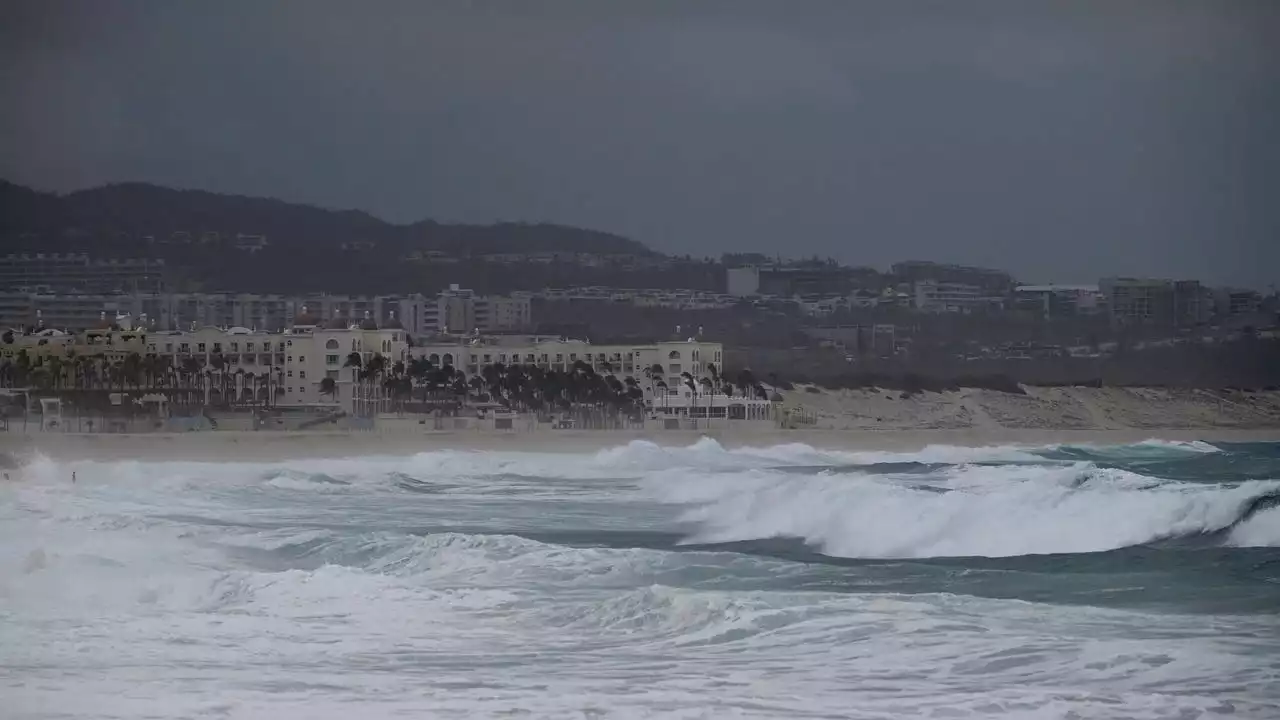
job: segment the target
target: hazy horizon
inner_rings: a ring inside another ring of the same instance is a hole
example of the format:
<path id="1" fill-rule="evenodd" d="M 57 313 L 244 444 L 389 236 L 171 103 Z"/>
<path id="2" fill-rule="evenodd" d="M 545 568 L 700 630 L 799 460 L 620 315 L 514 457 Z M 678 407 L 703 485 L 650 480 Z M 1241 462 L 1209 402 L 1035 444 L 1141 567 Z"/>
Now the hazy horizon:
<path id="1" fill-rule="evenodd" d="M 1027 282 L 1092 283 L 1104 275 L 1182 277 L 1262 289 L 1280 280 L 1280 208 L 1269 200 L 1280 179 L 1280 50 L 1267 40 L 1280 28 L 1280 3 L 1013 3 L 855 5 L 815 1 L 802 14 L 774 2 L 653 3 L 632 7 L 583 3 L 431 5 L 391 2 L 364 7 L 340 3 L 172 5 L 117 2 L 13 2 L 0 9 L 0 91 L 11 106 L 0 118 L 0 177 L 38 189 L 66 192 L 112 182 L 135 181 L 368 212 L 387 221 L 551 222 L 617 233 L 669 253 L 717 256 L 732 251 L 830 256 L 846 263 L 886 268 L 896 260 L 921 259 L 1003 268 Z"/>

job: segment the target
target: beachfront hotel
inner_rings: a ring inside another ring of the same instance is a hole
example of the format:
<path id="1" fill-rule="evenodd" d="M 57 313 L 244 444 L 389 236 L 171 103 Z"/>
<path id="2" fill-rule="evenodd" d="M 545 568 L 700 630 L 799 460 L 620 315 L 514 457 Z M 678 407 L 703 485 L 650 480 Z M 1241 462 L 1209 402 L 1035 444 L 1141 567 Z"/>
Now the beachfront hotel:
<path id="1" fill-rule="evenodd" d="M 417 342 L 394 320 L 381 327 L 368 317 L 358 323 L 336 317 L 325 323 L 305 314 L 284 332 L 266 332 L 244 327 L 195 327 L 186 331 L 149 331 L 126 316 L 99 322 L 104 327 L 74 334 L 44 327 L 28 335 L 13 331 L 0 346 L 0 362 L 16 362 L 19 352 L 32 359 L 57 356 L 66 388 L 73 358 L 98 357 L 113 363 L 125 363 L 128 358 L 166 358 L 165 365 L 181 373 L 211 373 L 222 381 L 204 384 L 205 403 L 249 406 L 267 401 L 276 408 L 336 410 L 363 416 L 391 411 L 392 401 L 376 383 L 363 382 L 360 370 L 380 355 L 388 371 L 398 363 L 426 360 L 435 368 L 451 367 L 469 378 L 481 375 L 486 367 L 500 364 L 536 367 L 546 371 L 568 372 L 585 365 L 597 374 L 635 380 L 652 415 L 679 418 L 769 419 L 772 404 L 750 387 L 727 393 L 718 377 L 724 361 L 722 344 L 696 338 L 625 345 L 596 345 L 584 340 L 531 336 L 440 336 Z"/>

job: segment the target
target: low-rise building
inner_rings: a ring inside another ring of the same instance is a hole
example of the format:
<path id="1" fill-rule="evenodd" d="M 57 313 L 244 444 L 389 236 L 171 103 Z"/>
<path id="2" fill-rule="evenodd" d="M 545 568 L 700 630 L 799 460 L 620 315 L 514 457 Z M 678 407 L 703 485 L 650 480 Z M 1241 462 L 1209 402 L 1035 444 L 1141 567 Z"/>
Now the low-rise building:
<path id="1" fill-rule="evenodd" d="M 1252 316 L 1258 313 L 1262 304 L 1262 297 L 1260 293 L 1249 289 L 1229 288 L 1219 288 L 1214 291 L 1214 316 L 1221 321 L 1236 317 Z"/>
<path id="2" fill-rule="evenodd" d="M 1018 308 L 1033 311 L 1045 318 L 1095 314 L 1106 310 L 1106 299 L 1098 285 L 1076 285 L 1049 284 L 1045 285 L 1025 285 L 1015 288 L 1015 302 Z"/>
<path id="3" fill-rule="evenodd" d="M 986 307 L 999 302 L 999 298 L 992 299 L 985 296 L 983 288 L 977 285 L 931 280 L 924 280 L 914 283 L 912 288 L 914 300 L 913 304 L 916 309 L 925 312 L 971 312 L 982 307 Z"/>
<path id="4" fill-rule="evenodd" d="M 483 374 L 485 367 L 499 364 L 531 366 L 547 371 L 570 372 L 581 363 L 597 374 L 614 375 L 621 380 L 634 379 L 645 395 L 646 406 L 657 415 L 762 420 L 770 418 L 771 401 L 757 396 L 754 388 L 735 388 L 733 395 L 725 392 L 725 382 L 734 378 L 721 378 L 719 374 L 723 366 L 722 344 L 694 339 L 629 345 L 595 345 L 587 341 L 533 336 L 509 337 L 481 337 L 423 344 L 412 348 L 411 356 L 425 359 L 438 367 L 451 366 L 470 376 Z"/>

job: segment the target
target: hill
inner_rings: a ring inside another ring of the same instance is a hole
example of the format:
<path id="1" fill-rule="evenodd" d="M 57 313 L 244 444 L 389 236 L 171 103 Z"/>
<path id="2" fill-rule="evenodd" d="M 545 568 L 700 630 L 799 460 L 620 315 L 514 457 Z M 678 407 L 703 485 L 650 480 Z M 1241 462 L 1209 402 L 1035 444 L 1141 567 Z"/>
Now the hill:
<path id="1" fill-rule="evenodd" d="M 58 196 L 0 180 L 0 247 L 5 252 L 83 252 L 95 257 L 162 257 L 193 287 L 251 291 L 410 292 L 441 284 L 446 274 L 438 264 L 451 264 L 455 275 L 475 275 L 474 263 L 485 255 L 515 253 L 589 254 L 633 259 L 662 257 L 639 242 L 609 233 L 554 224 L 505 223 L 489 225 L 448 224 L 424 221 L 406 225 L 392 224 L 361 211 L 329 209 L 271 199 L 167 188 L 143 183 L 117 183 Z"/>

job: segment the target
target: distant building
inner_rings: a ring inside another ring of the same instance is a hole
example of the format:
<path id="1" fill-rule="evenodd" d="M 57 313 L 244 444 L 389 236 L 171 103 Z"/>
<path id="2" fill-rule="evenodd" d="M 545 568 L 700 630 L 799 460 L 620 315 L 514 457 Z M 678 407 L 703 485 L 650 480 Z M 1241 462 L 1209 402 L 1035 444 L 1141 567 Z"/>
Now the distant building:
<path id="1" fill-rule="evenodd" d="M 918 310 L 925 312 L 970 312 L 999 302 L 999 297 L 994 300 L 986 296 L 982 287 L 970 284 L 929 280 L 922 280 L 914 283 L 912 290 L 914 299 L 913 306 Z"/>
<path id="2" fill-rule="evenodd" d="M 320 294 L 297 296 L 243 293 L 154 293 L 119 294 L 0 292 L 0 327 L 29 327 L 41 318 L 45 326 L 73 330 L 94 327 L 102 315 L 126 314 L 146 318 L 147 328 L 154 331 L 179 331 L 197 327 L 245 327 L 257 331 L 278 332 L 289 328 L 297 316 L 305 314 L 327 321 L 359 322 L 367 316 L 383 324 L 394 320 L 416 337 L 446 332 L 505 332 L 526 331 L 532 327 L 532 304 L 529 295 L 503 296 L 481 296 L 455 286 L 432 298 L 419 294 L 400 296 L 357 296 Z"/>
<path id="3" fill-rule="evenodd" d="M 995 269 L 938 263 L 927 261 L 907 261 L 894 264 L 890 271 L 897 281 L 914 286 L 919 283 L 932 281 L 939 284 L 964 285 L 977 286 L 982 296 L 1003 296 L 1013 289 L 1014 283 L 1012 276 L 1007 272 Z"/>
<path id="4" fill-rule="evenodd" d="M 234 241 L 234 247 L 239 250 L 252 254 L 256 253 L 266 248 L 269 244 L 266 236 L 258 234 L 246 234 L 242 233 L 237 235 Z"/>
<path id="5" fill-rule="evenodd" d="M 1112 318 L 1116 323 L 1175 327 L 1187 327 L 1197 325 L 1207 321 L 1209 314 L 1208 295 L 1199 282 L 1194 280 L 1180 280 L 1132 278 L 1105 278 L 1099 282 L 1099 288 L 1107 303 Z"/>
<path id="6" fill-rule="evenodd" d="M 117 314 L 137 314 L 141 312 L 134 296 L 113 294 L 9 292 L 0 294 L 0 328 L 16 328 L 39 327 L 79 330 L 97 327 L 103 317 L 115 318 Z"/>
<path id="7" fill-rule="evenodd" d="M 803 332 L 811 338 L 839 347 L 852 355 L 887 357 L 893 356 L 897 352 L 896 328 L 894 324 L 879 323 L 875 324 L 831 325 L 804 328 Z"/>
<path id="8" fill-rule="evenodd" d="M 451 366 L 470 376 L 482 374 L 485 367 L 497 364 L 531 366 L 550 371 L 570 372 L 581 362 L 598 374 L 613 375 L 621 381 L 632 378 L 645 394 L 646 405 L 656 414 L 747 419 L 768 419 L 772 410 L 772 403 L 749 392 L 745 398 L 740 390 L 732 396 L 726 395 L 713 380 L 712 367 L 718 373 L 723 367 L 723 346 L 719 343 L 692 340 L 623 345 L 594 345 L 586 341 L 532 336 L 508 336 L 432 342 L 414 346 L 410 352 L 413 357 L 426 359 L 438 367 Z M 693 378 L 693 388 L 689 387 L 685 372 Z"/>
<path id="9" fill-rule="evenodd" d="M 729 295 L 739 297 L 760 295 L 782 297 L 801 295 L 834 296 L 847 296 L 854 290 L 862 287 L 879 285 L 880 274 L 871 268 L 862 268 L 816 263 L 801 263 L 789 265 L 736 267 L 726 269 L 726 288 Z"/>
<path id="10" fill-rule="evenodd" d="M 150 292 L 164 290 L 166 267 L 162 259 L 130 259 L 104 258 L 93 259 L 83 253 L 23 253 L 0 256 L 0 289 L 26 289 L 31 291 L 97 293 L 134 292 Z"/>
<path id="11" fill-rule="evenodd" d="M 1213 316 L 1219 320 L 1226 320 L 1232 318 L 1250 316 L 1258 314 L 1262 306 L 1262 295 L 1254 290 L 1231 288 L 1219 288 L 1213 291 L 1214 305 Z"/>
<path id="12" fill-rule="evenodd" d="M 1048 285 L 1028 285 L 1018 286 L 1015 290 L 1015 304 L 1019 309 L 1030 310 L 1045 318 L 1096 314 L 1106 310 L 1106 300 L 1098 285 L 1072 285 L 1050 284 Z"/>

